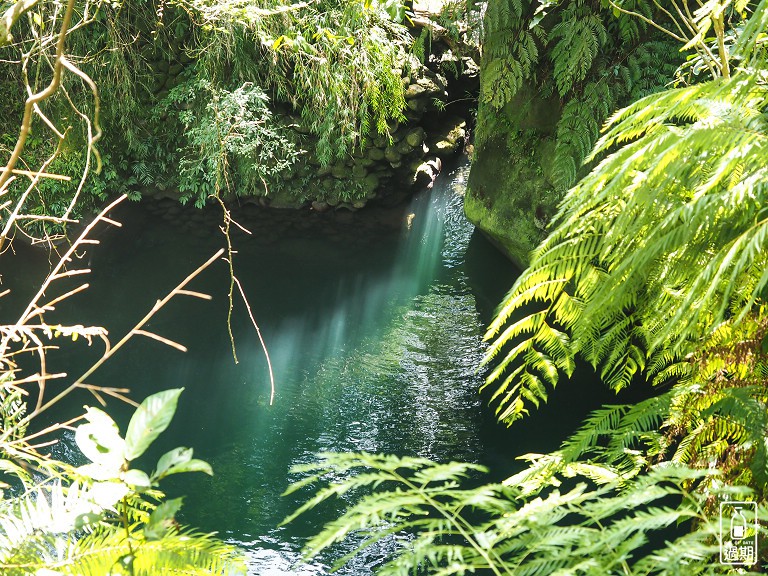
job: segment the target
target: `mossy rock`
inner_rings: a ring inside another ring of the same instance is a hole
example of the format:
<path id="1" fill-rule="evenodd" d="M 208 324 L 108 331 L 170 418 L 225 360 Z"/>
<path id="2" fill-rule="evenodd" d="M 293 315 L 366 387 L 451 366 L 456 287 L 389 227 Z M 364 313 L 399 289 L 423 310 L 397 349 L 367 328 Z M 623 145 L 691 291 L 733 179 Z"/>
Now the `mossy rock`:
<path id="1" fill-rule="evenodd" d="M 416 98 L 405 101 L 407 108 L 415 113 L 422 113 L 426 110 L 427 106 L 427 101 L 423 98 Z"/>
<path id="2" fill-rule="evenodd" d="M 351 174 L 354 179 L 364 179 L 367 175 L 367 171 L 365 167 L 359 164 L 357 164 L 352 167 Z"/>
<path id="3" fill-rule="evenodd" d="M 380 181 L 376 174 L 368 174 L 362 182 L 363 188 L 365 195 L 369 198 L 375 195 L 375 193 L 379 187 Z"/>
<path id="4" fill-rule="evenodd" d="M 476 152 L 470 173 L 464 206 L 467 218 L 489 237 L 496 246 L 520 268 L 528 267 L 530 252 L 543 240 L 549 220 L 555 213 L 562 195 L 555 190 L 547 178 L 549 163 L 554 151 L 554 142 L 553 138 L 521 134 L 518 138 L 510 138 L 502 133 L 493 137 L 484 139 L 484 144 Z"/>
<path id="5" fill-rule="evenodd" d="M 290 209 L 299 209 L 304 203 L 300 200 L 288 189 L 283 189 L 269 196 L 269 206 L 273 208 Z"/>
<path id="6" fill-rule="evenodd" d="M 388 146 L 384 152 L 384 156 L 388 162 L 393 163 L 397 162 L 401 159 L 401 154 L 396 148 L 392 146 Z"/>
<path id="7" fill-rule="evenodd" d="M 415 146 L 411 145 L 407 140 L 404 140 L 397 144 L 395 148 L 398 153 L 402 155 L 408 155 L 414 150 Z"/>
<path id="8" fill-rule="evenodd" d="M 405 91 L 404 95 L 407 100 L 410 100 L 424 95 L 427 91 L 426 87 L 416 83 L 409 85 Z"/>
<path id="9" fill-rule="evenodd" d="M 380 148 L 371 148 L 367 154 L 367 158 L 373 161 L 378 161 L 383 160 L 385 155 L 384 151 Z"/>
<path id="10" fill-rule="evenodd" d="M 556 212 L 562 193 L 555 190 L 551 182 L 556 126 L 561 113 L 560 103 L 555 99 L 542 99 L 534 89 L 524 86 L 512 100 L 501 110 L 492 109 L 488 104 L 481 103 L 478 114 L 474 155 L 465 196 L 465 212 L 469 220 L 474 224 L 509 258 L 520 268 L 527 267 L 531 252 L 545 237 L 547 225 Z"/>
<path id="11" fill-rule="evenodd" d="M 416 147 L 421 145 L 425 137 L 425 130 L 421 127 L 416 127 L 408 132 L 404 140 L 412 147 Z"/>
<path id="12" fill-rule="evenodd" d="M 343 163 L 338 163 L 331 168 L 331 174 L 333 177 L 341 180 L 349 178 L 351 175 L 351 170 Z"/>
<path id="13" fill-rule="evenodd" d="M 428 146 L 430 150 L 440 156 L 449 156 L 459 151 L 463 144 L 466 134 L 466 120 L 457 116 L 451 116 L 444 119 L 440 130 L 430 134 L 431 137 L 428 142 Z"/>
<path id="14" fill-rule="evenodd" d="M 533 156 L 523 157 L 509 152 L 506 138 L 486 140 L 482 149 L 478 150 L 470 172 L 467 192 L 464 198 L 464 210 L 469 220 L 489 237 L 509 259 L 522 269 L 528 265 L 531 251 L 544 239 L 549 221 L 555 213 L 562 195 L 555 190 L 546 176 L 548 170 L 540 165 L 539 160 L 547 164 L 555 143 L 550 139 L 541 140 Z"/>
<path id="15" fill-rule="evenodd" d="M 365 157 L 362 158 L 357 160 L 356 159 L 355 166 L 360 166 L 366 168 L 371 167 L 374 163 L 374 161 L 369 158 Z"/>

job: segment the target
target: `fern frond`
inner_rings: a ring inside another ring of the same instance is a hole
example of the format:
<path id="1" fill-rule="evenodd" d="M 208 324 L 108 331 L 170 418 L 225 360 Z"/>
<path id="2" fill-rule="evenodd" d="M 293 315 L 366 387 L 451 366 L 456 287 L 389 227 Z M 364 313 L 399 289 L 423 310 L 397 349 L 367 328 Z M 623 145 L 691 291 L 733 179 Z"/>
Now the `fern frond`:
<path id="1" fill-rule="evenodd" d="M 768 104 L 768 92 L 754 74 L 744 71 L 727 82 L 720 80 L 648 96 L 613 116 L 589 159 L 604 151 L 609 154 L 565 196 L 550 235 L 534 253 L 531 266 L 514 285 L 487 337 L 496 337 L 487 356 L 488 361 L 511 340 L 528 342 L 527 346 L 514 346 L 487 381 L 500 382 L 506 369 L 518 361 L 527 367 L 516 374 L 520 394 L 502 400 L 518 404 L 518 408 L 501 414 L 521 414 L 518 398 L 525 402 L 526 384 L 521 378 L 528 370 L 540 375 L 539 379 L 555 384 L 550 367 L 564 368 L 549 356 L 547 363 L 529 351 L 548 352 L 540 340 L 543 326 L 557 327 L 567 345 L 568 358 L 580 353 L 597 367 L 608 384 L 621 389 L 650 362 L 652 376 L 658 380 L 688 372 L 677 360 L 689 352 L 691 343 L 706 337 L 729 315 L 736 324 L 744 321 L 768 285 L 768 272 L 753 265 L 768 251 L 768 222 L 759 211 L 768 199 L 768 126 L 762 113 Z M 523 306 L 540 301 L 536 315 L 518 324 L 504 336 L 503 324 Z M 553 305 L 562 294 L 577 303 L 566 316 L 559 316 Z"/>
<path id="2" fill-rule="evenodd" d="M 423 462 L 414 468 L 408 463 L 397 483 L 377 486 L 374 493 L 357 498 L 343 516 L 329 523 L 305 551 L 312 558 L 339 540 L 336 535 L 350 535 L 354 531 L 366 538 L 360 548 L 378 544 L 388 538 L 389 559 L 381 569 L 381 574 L 462 574 L 487 571 L 497 574 L 554 575 L 585 573 L 631 573 L 651 567 L 658 554 L 664 563 L 683 555 L 681 549 L 687 549 L 697 560 L 691 574 L 710 574 L 719 569 L 719 556 L 715 538 L 719 524 L 704 511 L 704 495 L 689 491 L 686 486 L 709 479 L 713 473 L 676 466 L 657 466 L 644 473 L 626 477 L 626 481 L 617 485 L 620 473 L 610 467 L 579 460 L 566 465 L 559 453 L 527 456 L 532 466 L 500 485 L 487 485 L 467 490 L 458 485 L 417 484 L 411 475 L 431 476 L 430 469 L 441 465 Z M 343 468 L 366 461 L 374 467 L 360 470 L 363 475 L 389 474 L 393 462 L 363 454 L 335 457 Z M 694 526 L 693 532 L 670 538 L 669 530 L 681 524 Z M 574 478 L 570 490 L 559 490 L 563 478 Z M 668 576 L 679 573 L 679 565 L 657 574 Z M 326 481 L 340 482 L 330 470 Z M 760 510 L 761 519 L 768 511 L 764 505 Z M 662 531 L 665 543 L 654 537 Z M 743 488 L 737 488 L 739 495 L 747 495 Z M 667 504 L 671 500 L 679 504 L 673 507 Z M 408 539 L 395 538 L 408 533 Z M 590 489 L 593 481 L 601 485 Z"/>
<path id="3" fill-rule="evenodd" d="M 48 567 L 72 574 L 107 574 L 116 569 L 127 570 L 130 563 L 130 572 L 138 576 L 150 576 L 160 573 L 166 574 L 215 575 L 227 576 L 242 575 L 246 573 L 245 565 L 235 548 L 220 541 L 209 534 L 204 534 L 185 529 L 173 529 L 160 540 L 148 541 L 139 539 L 128 542 L 123 529 L 119 527 L 108 530 L 99 530 L 76 541 L 49 561 Z"/>
<path id="4" fill-rule="evenodd" d="M 575 84 L 584 80 L 601 46 L 605 44 L 607 37 L 605 27 L 600 17 L 592 11 L 587 6 L 573 3 L 563 12 L 560 23 L 553 28 L 550 34 L 550 40 L 555 42 L 551 52 L 551 59 L 554 64 L 554 78 L 559 92 L 562 97 L 570 91 Z"/>

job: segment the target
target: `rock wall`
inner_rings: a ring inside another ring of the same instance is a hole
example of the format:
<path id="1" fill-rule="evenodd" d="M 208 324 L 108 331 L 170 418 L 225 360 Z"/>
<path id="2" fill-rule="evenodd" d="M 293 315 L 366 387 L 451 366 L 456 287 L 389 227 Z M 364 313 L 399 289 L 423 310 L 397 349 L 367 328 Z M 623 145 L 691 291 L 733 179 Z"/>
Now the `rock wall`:
<path id="1" fill-rule="evenodd" d="M 412 73 L 403 75 L 406 104 L 405 123 L 389 123 L 390 136 L 378 135 L 364 148 L 356 151 L 342 162 L 322 167 L 314 152 L 316 138 L 311 137 L 302 128 L 298 118 L 292 118 L 293 125 L 306 136 L 301 145 L 307 149 L 304 166 L 300 166 L 289 176 L 298 182 L 302 181 L 305 171 L 311 172 L 320 189 L 316 198 L 309 200 L 312 208 L 320 211 L 332 208 L 360 209 L 370 202 L 397 203 L 417 190 L 429 185 L 439 173 L 443 161 L 463 150 L 468 135 L 467 110 L 462 108 L 458 113 L 440 109 L 438 103 L 450 101 L 459 90 L 458 86 L 479 88 L 478 70 L 469 63 L 465 64 L 465 73 L 451 83 L 444 73 L 421 64 L 413 57 L 409 63 Z M 297 207 L 295 193 L 289 188 L 275 196 L 259 198 L 261 204 L 277 207 Z M 354 201 L 346 200 L 351 194 L 358 196 Z"/>
<path id="2" fill-rule="evenodd" d="M 389 124 L 390 135 L 377 135 L 363 149 L 357 150 L 343 161 L 323 167 L 315 154 L 317 138 L 301 125 L 301 121 L 285 103 L 274 103 L 274 114 L 283 125 L 293 129 L 304 153 L 296 165 L 283 176 L 287 184 L 283 189 L 265 194 L 260 190 L 249 196 L 238 191 L 240 201 L 278 208 L 296 208 L 307 207 L 319 211 L 338 209 L 357 210 L 372 202 L 394 204 L 432 182 L 439 172 L 443 161 L 463 150 L 468 134 L 469 105 L 464 104 L 457 106 L 450 105 L 451 100 L 465 100 L 467 92 L 476 94 L 479 89 L 479 71 L 472 60 L 453 57 L 443 48 L 434 45 L 432 56 L 425 66 L 412 54 L 403 65 L 402 78 L 406 99 L 405 122 Z M 182 48 L 188 38 L 182 33 L 173 39 L 169 52 L 156 51 L 151 40 L 141 46 L 143 58 L 149 62 L 154 80 L 147 95 L 148 101 L 161 99 L 182 80 L 185 67 L 193 62 Z M 172 188 L 161 191 L 147 187 L 144 194 L 173 198 L 176 194 Z M 446 75 L 444 69 L 455 69 L 459 74 Z"/>
<path id="3" fill-rule="evenodd" d="M 555 128 L 561 112 L 557 98 L 543 99 L 534 90 L 525 87 L 501 111 L 481 102 L 479 106 L 473 157 L 465 200 L 465 212 L 468 218 L 509 258 L 521 269 L 527 266 L 530 252 L 544 238 L 546 225 L 554 214 L 561 196 L 551 183 L 552 159 L 554 154 Z M 485 59 L 481 64 L 481 69 L 491 63 Z"/>

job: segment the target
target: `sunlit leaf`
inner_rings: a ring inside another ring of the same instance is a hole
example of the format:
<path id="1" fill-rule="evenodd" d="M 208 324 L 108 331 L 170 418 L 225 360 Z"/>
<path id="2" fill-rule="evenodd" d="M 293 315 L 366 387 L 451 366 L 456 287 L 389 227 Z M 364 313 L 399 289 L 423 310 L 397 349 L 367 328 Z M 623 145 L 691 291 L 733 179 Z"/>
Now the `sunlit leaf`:
<path id="1" fill-rule="evenodd" d="M 150 479 L 146 473 L 140 470 L 133 469 L 126 472 L 123 478 L 124 482 L 129 485 L 140 491 L 150 488 L 151 484 Z"/>
<path id="2" fill-rule="evenodd" d="M 160 504 L 152 513 L 147 524 L 144 529 L 144 535 L 147 540 L 156 540 L 161 539 L 174 524 L 174 516 L 182 506 L 183 498 L 175 498 L 177 499 L 168 500 Z"/>
<path id="3" fill-rule="evenodd" d="M 91 500 L 99 507 L 103 509 L 113 509 L 116 503 L 126 496 L 130 490 L 124 483 L 108 481 L 106 482 L 98 482 L 94 484 L 88 494 Z"/>
<path id="4" fill-rule="evenodd" d="M 167 427 L 175 414 L 178 398 L 184 388 L 168 390 L 154 394 L 144 400 L 134 414 L 129 424 L 125 442 L 126 442 L 125 458 L 130 461 L 140 456 Z"/>
<path id="5" fill-rule="evenodd" d="M 125 458 L 125 442 L 120 435 L 116 423 L 104 412 L 97 408 L 87 407 L 85 418 L 87 422 L 77 427 L 75 434 L 76 443 L 85 456 L 95 464 L 107 470 L 117 471 L 123 463 Z"/>

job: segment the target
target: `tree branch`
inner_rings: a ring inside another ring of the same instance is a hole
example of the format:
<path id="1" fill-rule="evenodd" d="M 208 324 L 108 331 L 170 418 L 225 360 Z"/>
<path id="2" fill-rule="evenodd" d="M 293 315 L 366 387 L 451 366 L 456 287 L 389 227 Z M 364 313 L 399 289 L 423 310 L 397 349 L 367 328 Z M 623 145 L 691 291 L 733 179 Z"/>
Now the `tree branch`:
<path id="1" fill-rule="evenodd" d="M 0 47 L 4 46 L 13 42 L 13 38 L 11 34 L 11 29 L 22 15 L 39 3 L 40 0 L 17 0 L 17 2 L 11 6 L 5 11 L 0 19 Z"/>
<path id="2" fill-rule="evenodd" d="M 24 109 L 24 113 L 18 139 L 4 170 L 0 175 L 0 191 L 2 191 L 16 164 L 26 143 L 31 126 L 33 108 L 37 103 L 46 99 L 53 95 L 59 87 L 64 66 L 62 61 L 64 57 L 64 44 L 74 11 L 75 0 L 68 0 L 66 9 L 59 34 L 56 49 L 56 56 L 52 79 L 47 87 L 41 91 L 27 98 Z M 4 244 L 4 238 L 0 236 L 0 251 Z M 24 0 L 30 3 L 34 0 Z"/>

